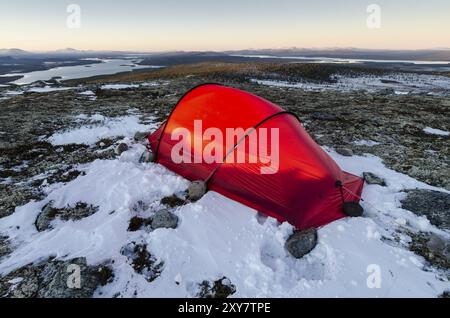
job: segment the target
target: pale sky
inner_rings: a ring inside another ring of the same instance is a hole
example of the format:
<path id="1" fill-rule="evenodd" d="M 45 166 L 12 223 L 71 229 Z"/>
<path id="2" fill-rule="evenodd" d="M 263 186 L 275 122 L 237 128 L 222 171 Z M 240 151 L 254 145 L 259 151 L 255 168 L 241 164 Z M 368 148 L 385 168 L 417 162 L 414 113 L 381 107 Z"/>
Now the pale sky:
<path id="1" fill-rule="evenodd" d="M 261 48 L 302 47 L 308 48 L 339 47 L 353 47 L 379 49 L 414 49 L 450 47 L 450 0 L 409 1 L 405 0 L 343 0 L 339 1 L 313 0 L 167 0 L 39 0 L 0 0 L 0 48 L 19 48 L 29 50 L 51 50 L 69 47 L 80 49 L 153 51 L 170 50 L 221 50 Z M 381 7 L 381 27 L 377 29 L 367 28 L 367 6 L 373 2 Z M 81 9 L 81 27 L 73 29 L 67 27 L 67 19 L 70 14 L 66 12 L 68 4 L 77 4 Z"/>

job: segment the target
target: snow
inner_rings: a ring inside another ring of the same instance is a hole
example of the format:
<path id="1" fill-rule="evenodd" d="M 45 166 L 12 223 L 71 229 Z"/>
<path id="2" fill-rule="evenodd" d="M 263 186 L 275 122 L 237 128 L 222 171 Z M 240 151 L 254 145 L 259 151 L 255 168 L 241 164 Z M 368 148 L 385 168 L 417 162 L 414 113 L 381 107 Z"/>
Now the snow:
<path id="1" fill-rule="evenodd" d="M 21 91 L 7 91 L 3 94 L 6 96 L 16 96 L 21 95 L 25 92 Z"/>
<path id="2" fill-rule="evenodd" d="M 395 95 L 405 95 L 423 93 L 427 93 L 431 95 L 450 95 L 450 77 L 443 76 L 408 73 L 397 73 L 394 74 L 378 76 L 370 75 L 363 75 L 355 77 L 351 77 L 340 75 L 334 75 L 335 83 L 299 82 L 290 82 L 274 80 L 270 80 L 252 79 L 252 81 L 261 85 L 290 88 L 298 88 L 310 91 L 327 91 L 329 90 L 347 92 L 362 90 L 370 92 L 375 92 L 382 91 L 387 89 L 392 90 Z"/>
<path id="3" fill-rule="evenodd" d="M 56 87 L 47 86 L 43 87 L 36 87 L 28 89 L 27 92 L 46 93 L 48 92 L 63 91 L 75 89 L 74 87 Z"/>
<path id="4" fill-rule="evenodd" d="M 378 145 L 381 143 L 371 140 L 356 140 L 358 141 L 354 141 L 353 143 L 358 146 L 365 146 L 372 147 L 376 145 Z"/>
<path id="5" fill-rule="evenodd" d="M 92 91 L 90 90 L 89 90 L 85 91 L 78 93 L 81 95 L 92 96 L 96 94 Z"/>
<path id="6" fill-rule="evenodd" d="M 54 145 L 75 144 L 81 144 L 92 145 L 101 139 L 121 136 L 128 137 L 132 137 L 136 131 L 148 131 L 156 127 L 153 125 L 140 124 L 139 116 L 135 115 L 121 116 L 123 117 L 108 118 L 98 114 L 87 116 L 82 114 L 77 116 L 75 120 L 86 120 L 92 122 L 92 124 L 74 129 L 55 133 L 48 139 L 50 143 Z"/>
<path id="7" fill-rule="evenodd" d="M 105 84 L 107 85 L 102 85 L 101 88 L 102 89 L 121 90 L 124 89 L 135 88 L 139 88 L 139 85 L 137 84 Z"/>
<path id="8" fill-rule="evenodd" d="M 449 136 L 450 134 L 450 132 L 442 130 L 429 127 L 427 127 L 423 129 L 423 131 L 429 134 L 432 134 L 442 136 Z"/>
<path id="9" fill-rule="evenodd" d="M 20 90 L 12 91 L 10 90 L 3 93 L 4 96 L 16 96 L 24 94 L 25 92 L 44 93 L 59 91 L 65 91 L 75 89 L 74 87 L 56 87 L 48 86 L 48 85 L 44 87 L 32 87 L 24 90 Z"/>
<path id="10" fill-rule="evenodd" d="M 65 260 L 85 256 L 89 264 L 96 264 L 113 259 L 114 281 L 96 291 L 96 297 L 111 297 L 119 292 L 124 297 L 154 297 L 194 297 L 198 283 L 206 279 L 215 280 L 226 276 L 238 290 L 232 297 L 435 297 L 450 287 L 447 277 L 436 269 L 426 266 L 424 260 L 407 249 L 409 237 L 398 233 L 399 227 L 406 227 L 414 231 L 429 231 L 438 233 L 448 238 L 450 234 L 434 227 L 427 219 L 400 208 L 399 200 L 405 195 L 404 190 L 414 188 L 438 189 L 386 168 L 380 158 L 371 155 L 344 157 L 330 149 L 324 148 L 344 170 L 360 175 L 365 171 L 373 172 L 387 181 L 387 187 L 366 184 L 363 195 L 364 217 L 342 219 L 319 229 L 319 244 L 309 255 L 299 260 L 292 258 L 284 248 L 284 242 L 294 229 L 288 223 L 279 224 L 273 218 L 262 218 L 253 210 L 214 192 L 209 192 L 199 201 L 177 208 L 174 212 L 180 219 L 178 228 L 131 232 L 127 231 L 129 219 L 136 215 L 147 217 L 161 206 L 159 202 L 162 197 L 183 192 L 187 187 L 189 182 L 160 165 L 139 163 L 139 157 L 146 147 L 124 138 L 131 148 L 115 160 L 99 160 L 76 167 L 87 174 L 68 183 L 49 186 L 45 189 L 47 196 L 43 201 L 29 203 L 16 209 L 15 213 L 0 220 L 0 233 L 8 235 L 16 248 L 11 255 L 0 263 L 0 274 L 5 274 L 19 267 L 52 256 Z M 50 140 L 56 144 L 77 142 L 91 144 L 101 136 L 131 136 L 134 132 L 152 126 L 139 124 L 137 115 L 113 118 L 98 115 L 92 116 L 80 115 L 73 119 L 79 123 L 87 122 L 86 126 L 53 135 Z M 34 223 L 41 208 L 53 199 L 57 208 L 82 202 L 100 207 L 97 213 L 76 222 L 55 220 L 52 229 L 37 233 Z M 145 244 L 153 256 L 165 262 L 161 276 L 151 283 L 135 272 L 120 252 L 121 248 L 132 241 Z M 373 268 L 380 268 L 381 288 L 369 288 L 366 283 Z M 133 207 L 140 200 L 150 205 L 150 210 L 135 211 Z M 395 235 L 400 235 L 400 242 L 390 241 Z"/>

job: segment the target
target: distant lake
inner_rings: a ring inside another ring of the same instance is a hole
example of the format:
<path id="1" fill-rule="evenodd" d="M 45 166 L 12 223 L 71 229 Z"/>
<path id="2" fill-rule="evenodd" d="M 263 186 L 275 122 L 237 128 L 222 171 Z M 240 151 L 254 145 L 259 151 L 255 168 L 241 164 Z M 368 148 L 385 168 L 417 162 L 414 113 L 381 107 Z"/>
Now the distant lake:
<path id="1" fill-rule="evenodd" d="M 124 72 L 132 71 L 137 69 L 152 68 L 159 68 L 159 66 L 141 65 L 137 65 L 142 60 L 130 59 L 100 59 L 101 63 L 97 63 L 74 66 L 65 66 L 57 67 L 42 71 L 35 71 L 27 73 L 18 73 L 2 75 L 0 76 L 24 76 L 21 78 L 11 83 L 21 85 L 29 84 L 36 81 L 43 80 L 49 80 L 56 77 L 62 80 L 85 78 L 102 75 L 109 75 Z M 88 59 L 94 61 L 98 61 L 98 59 Z"/>

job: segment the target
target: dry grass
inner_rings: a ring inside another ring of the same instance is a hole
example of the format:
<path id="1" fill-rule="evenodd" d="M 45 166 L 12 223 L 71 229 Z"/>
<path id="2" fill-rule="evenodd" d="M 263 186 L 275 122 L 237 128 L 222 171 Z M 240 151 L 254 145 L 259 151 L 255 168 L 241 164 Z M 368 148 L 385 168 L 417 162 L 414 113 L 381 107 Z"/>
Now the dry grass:
<path id="1" fill-rule="evenodd" d="M 379 69 L 372 69 L 361 67 L 351 67 L 343 65 L 308 63 L 288 63 L 266 62 L 235 63 L 225 62 L 201 62 L 203 63 L 177 65 L 161 69 L 145 70 L 99 77 L 88 79 L 82 79 L 83 83 L 96 83 L 133 82 L 170 79 L 189 77 L 200 77 L 214 81 L 217 78 L 235 81 L 248 81 L 249 78 L 274 79 L 289 81 L 298 81 L 304 79 L 316 81 L 332 82 L 332 74 L 343 73 L 347 74 L 360 73 L 369 73 L 376 74 L 386 72 Z M 67 83 L 76 84 L 81 80 L 74 80 Z"/>
<path id="2" fill-rule="evenodd" d="M 178 65 L 166 68 L 148 71 L 136 72 L 106 76 L 101 78 L 101 82 L 133 82 L 162 79 L 170 79 L 191 76 L 200 76 L 205 77 L 213 75 L 219 75 L 232 74 L 245 73 L 250 71 L 254 71 L 258 68 L 256 63 L 228 63 L 218 62 L 216 63 L 210 62 L 196 64 Z M 93 79 L 86 82 L 90 83 L 95 83 L 99 81 L 99 79 Z"/>

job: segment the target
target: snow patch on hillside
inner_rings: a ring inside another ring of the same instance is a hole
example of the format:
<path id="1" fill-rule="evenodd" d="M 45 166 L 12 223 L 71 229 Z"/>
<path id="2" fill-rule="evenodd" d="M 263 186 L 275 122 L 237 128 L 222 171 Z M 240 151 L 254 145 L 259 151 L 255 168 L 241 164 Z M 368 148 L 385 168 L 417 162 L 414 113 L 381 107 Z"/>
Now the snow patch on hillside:
<path id="1" fill-rule="evenodd" d="M 440 129 L 430 128 L 432 127 L 427 127 L 423 129 L 425 133 L 432 134 L 440 136 L 450 136 L 450 132 L 441 130 Z"/>
<path id="2" fill-rule="evenodd" d="M 324 91 L 333 90 L 337 91 L 348 92 L 360 90 L 364 90 L 370 92 L 377 92 L 391 90 L 393 94 L 400 95 L 416 94 L 443 95 L 447 96 L 450 95 L 450 77 L 443 76 L 408 73 L 399 73 L 379 76 L 371 75 L 364 75 L 353 77 L 338 75 L 332 77 L 337 82 L 331 83 L 321 83 L 305 81 L 303 82 L 292 82 L 273 80 L 252 79 L 253 82 L 263 85 L 278 87 L 294 88 L 298 88 L 309 91 Z"/>
<path id="3" fill-rule="evenodd" d="M 49 137 L 49 142 L 54 145 L 75 144 L 81 144 L 92 145 L 104 138 L 109 138 L 121 136 L 126 137 L 132 137 L 135 132 L 140 131 L 149 131 L 156 128 L 156 126 L 151 124 L 142 124 L 138 115 L 130 115 L 111 118 L 96 114 L 89 116 L 82 114 L 76 117 L 77 120 L 90 121 L 90 125 L 56 133 Z"/>

